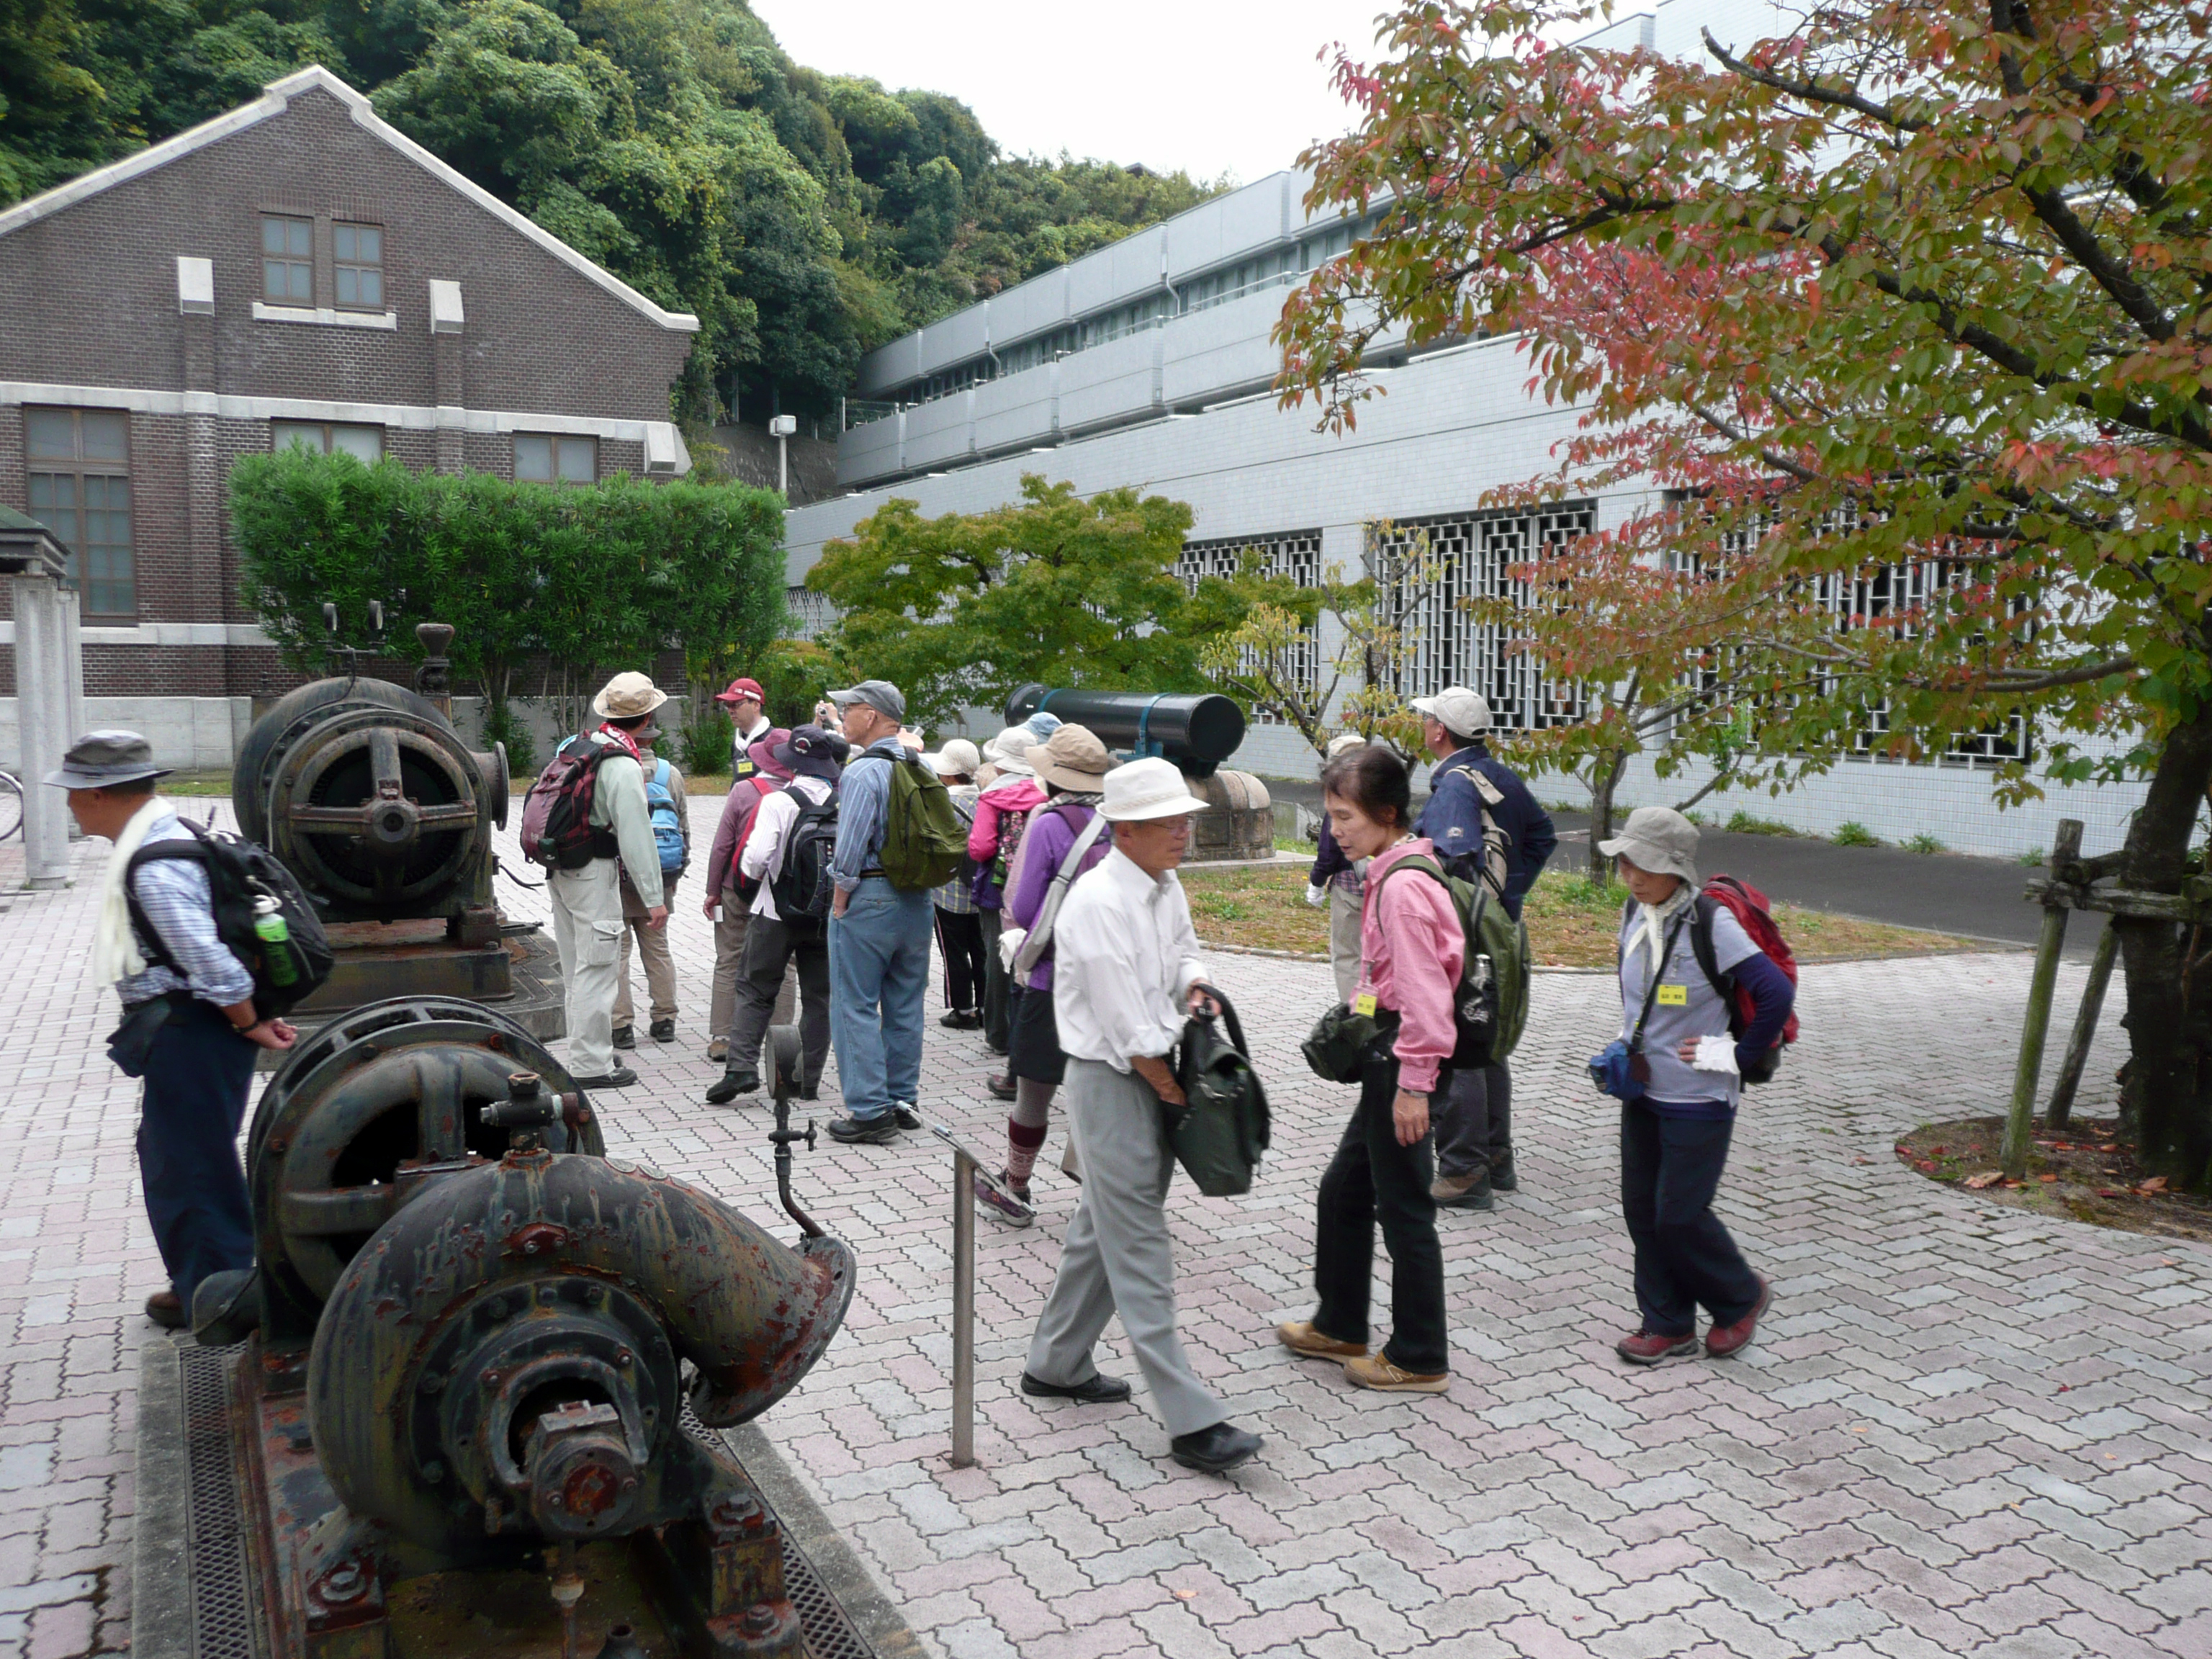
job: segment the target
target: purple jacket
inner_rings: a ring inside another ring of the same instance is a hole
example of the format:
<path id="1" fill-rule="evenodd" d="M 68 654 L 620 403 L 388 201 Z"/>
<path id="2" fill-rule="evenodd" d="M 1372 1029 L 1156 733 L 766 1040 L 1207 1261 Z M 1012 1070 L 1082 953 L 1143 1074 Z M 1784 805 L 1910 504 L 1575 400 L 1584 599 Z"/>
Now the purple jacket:
<path id="1" fill-rule="evenodd" d="M 1022 842 L 1019 876 L 1007 898 L 1006 912 L 1012 926 L 1026 929 L 1035 924 L 1053 879 L 1080 833 L 1094 815 L 1094 809 L 1086 805 L 1048 803 L 1033 811 Z M 1053 954 L 1048 951 L 1022 983 L 1024 990 L 1049 991 L 1053 984 Z M 1100 862 L 1113 846 L 1110 830 L 1101 834 L 1085 855 L 1078 878 Z"/>

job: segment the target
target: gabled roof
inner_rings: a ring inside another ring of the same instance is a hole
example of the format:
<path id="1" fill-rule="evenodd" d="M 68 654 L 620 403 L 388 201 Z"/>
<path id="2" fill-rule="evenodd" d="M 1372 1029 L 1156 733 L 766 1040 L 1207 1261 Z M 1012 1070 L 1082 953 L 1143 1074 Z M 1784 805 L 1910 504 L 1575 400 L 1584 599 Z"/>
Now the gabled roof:
<path id="1" fill-rule="evenodd" d="M 0 212 L 1 237 L 108 188 L 154 170 L 283 112 L 295 95 L 319 88 L 345 105 L 360 127 L 612 295 L 665 328 L 695 333 L 701 325 L 693 314 L 669 312 L 471 180 L 377 116 L 368 98 L 323 66 L 312 65 L 268 84 L 260 98 L 108 166 L 96 169 Z"/>

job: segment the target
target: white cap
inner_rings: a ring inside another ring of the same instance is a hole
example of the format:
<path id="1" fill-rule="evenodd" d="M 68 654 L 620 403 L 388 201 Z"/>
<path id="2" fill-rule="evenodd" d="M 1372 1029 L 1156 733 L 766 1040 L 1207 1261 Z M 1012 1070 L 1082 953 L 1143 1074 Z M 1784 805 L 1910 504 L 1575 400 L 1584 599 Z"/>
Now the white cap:
<path id="1" fill-rule="evenodd" d="M 1486 699 L 1478 692 L 1462 686 L 1448 686 L 1431 697 L 1412 699 L 1410 707 L 1417 713 L 1436 719 L 1455 735 L 1469 738 L 1490 729 L 1492 714 Z"/>
<path id="2" fill-rule="evenodd" d="M 1193 814 L 1206 810 L 1206 804 L 1190 793 L 1180 769 L 1163 758 L 1147 758 L 1129 763 L 1104 774 L 1101 815 L 1110 823 L 1139 822 Z"/>

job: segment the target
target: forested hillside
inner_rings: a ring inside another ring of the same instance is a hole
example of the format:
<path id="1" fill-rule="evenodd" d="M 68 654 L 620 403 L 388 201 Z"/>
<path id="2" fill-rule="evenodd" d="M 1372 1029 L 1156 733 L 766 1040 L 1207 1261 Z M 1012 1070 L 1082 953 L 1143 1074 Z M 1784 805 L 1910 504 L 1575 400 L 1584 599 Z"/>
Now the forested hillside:
<path id="1" fill-rule="evenodd" d="M 249 100 L 267 81 L 318 61 L 371 93 L 379 112 L 420 143 L 666 306 L 698 313 L 703 328 L 678 398 L 682 418 L 706 425 L 740 401 L 744 416 L 831 410 L 863 349 L 1203 199 L 1209 185 L 1099 161 L 1004 157 L 969 108 L 949 97 L 822 74 L 793 64 L 740 0 L 0 0 L 0 206 Z"/>

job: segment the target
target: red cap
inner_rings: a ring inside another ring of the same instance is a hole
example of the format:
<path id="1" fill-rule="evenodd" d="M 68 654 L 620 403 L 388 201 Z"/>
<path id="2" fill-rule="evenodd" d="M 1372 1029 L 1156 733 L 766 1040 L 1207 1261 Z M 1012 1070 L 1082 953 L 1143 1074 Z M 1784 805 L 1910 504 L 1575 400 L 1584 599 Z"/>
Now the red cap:
<path id="1" fill-rule="evenodd" d="M 732 680 L 726 690 L 716 696 L 716 702 L 733 703 L 740 700 L 749 699 L 757 702 L 764 702 L 764 693 L 757 682 L 749 678 L 739 678 Z"/>

